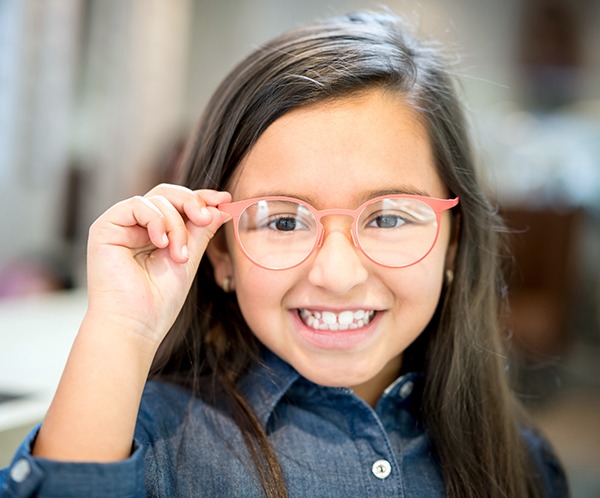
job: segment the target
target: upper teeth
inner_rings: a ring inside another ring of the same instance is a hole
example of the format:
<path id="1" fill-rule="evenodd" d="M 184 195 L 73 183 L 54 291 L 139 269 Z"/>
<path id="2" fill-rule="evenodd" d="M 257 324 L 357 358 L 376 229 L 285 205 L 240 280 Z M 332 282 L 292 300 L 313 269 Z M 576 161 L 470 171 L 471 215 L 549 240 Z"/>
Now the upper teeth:
<path id="1" fill-rule="evenodd" d="M 363 327 L 369 323 L 375 314 L 374 310 L 349 310 L 338 313 L 327 311 L 318 312 L 301 309 L 300 316 L 305 324 L 314 329 L 321 330 L 340 330 L 355 329 Z"/>

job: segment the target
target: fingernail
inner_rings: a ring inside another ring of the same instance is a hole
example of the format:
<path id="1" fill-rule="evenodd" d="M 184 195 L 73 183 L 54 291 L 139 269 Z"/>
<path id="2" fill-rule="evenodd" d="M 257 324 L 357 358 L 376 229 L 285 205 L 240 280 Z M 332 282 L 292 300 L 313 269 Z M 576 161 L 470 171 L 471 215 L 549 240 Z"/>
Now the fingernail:
<path id="1" fill-rule="evenodd" d="M 212 215 L 209 209 L 205 207 L 202 207 L 200 211 L 201 215 L 205 217 L 212 217 Z"/>
<path id="2" fill-rule="evenodd" d="M 166 245 L 170 242 L 169 241 L 168 237 L 166 233 L 163 233 L 162 238 L 162 243 Z"/>
<path id="3" fill-rule="evenodd" d="M 183 245 L 181 249 L 181 253 L 183 257 L 188 258 L 189 256 L 189 252 L 188 247 L 187 245 Z"/>

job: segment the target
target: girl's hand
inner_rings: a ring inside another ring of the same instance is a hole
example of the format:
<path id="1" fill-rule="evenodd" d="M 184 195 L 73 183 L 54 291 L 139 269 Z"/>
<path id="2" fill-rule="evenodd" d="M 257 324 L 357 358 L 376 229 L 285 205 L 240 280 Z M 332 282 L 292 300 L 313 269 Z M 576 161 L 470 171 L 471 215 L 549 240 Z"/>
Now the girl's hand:
<path id="1" fill-rule="evenodd" d="M 88 310 L 76 338 L 56 393 L 36 440 L 33 450 L 34 455 L 46 458 L 69 461 L 109 462 L 124 459 L 130 455 L 138 410 L 151 363 L 157 348 L 174 321 L 185 299 L 201 258 L 211 238 L 229 216 L 215 208 L 219 203 L 231 201 L 227 192 L 195 191 L 172 185 L 160 185 L 143 197 L 135 197 L 119 203 L 107 210 L 91 227 L 88 245 Z"/>
<path id="2" fill-rule="evenodd" d="M 114 324 L 151 341 L 151 345 L 158 346 L 173 323 L 183 304 L 207 245 L 217 230 L 230 217 L 216 208 L 219 203 L 231 201 L 230 193 L 209 190 L 193 191 L 180 186 L 162 184 L 156 187 L 143 197 L 137 196 L 116 204 L 99 217 L 90 229 L 88 245 L 88 283 L 89 305 L 86 319 L 96 319 L 109 326 Z"/>

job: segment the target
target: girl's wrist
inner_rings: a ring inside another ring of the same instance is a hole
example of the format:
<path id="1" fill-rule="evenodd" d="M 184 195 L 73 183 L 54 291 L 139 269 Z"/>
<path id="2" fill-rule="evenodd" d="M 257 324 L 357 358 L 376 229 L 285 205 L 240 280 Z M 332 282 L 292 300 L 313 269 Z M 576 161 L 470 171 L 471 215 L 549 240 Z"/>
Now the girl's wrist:
<path id="1" fill-rule="evenodd" d="M 156 348 L 153 340 L 129 329 L 126 324 L 112 316 L 103 317 L 89 311 L 84 318 L 74 343 L 61 380 L 35 445 L 34 454 L 41 457 L 65 461 L 98 462 L 110 462 L 124 459 L 129 456 L 141 398 Z M 98 431 L 97 427 L 104 427 L 104 431 Z"/>
<path id="2" fill-rule="evenodd" d="M 143 361 L 147 361 L 150 365 L 162 340 L 163 334 L 155 330 L 151 329 L 150 325 L 126 317 L 98 312 L 88 309 L 84 317 L 78 334 L 92 340 L 100 340 L 110 348 L 128 349 Z"/>

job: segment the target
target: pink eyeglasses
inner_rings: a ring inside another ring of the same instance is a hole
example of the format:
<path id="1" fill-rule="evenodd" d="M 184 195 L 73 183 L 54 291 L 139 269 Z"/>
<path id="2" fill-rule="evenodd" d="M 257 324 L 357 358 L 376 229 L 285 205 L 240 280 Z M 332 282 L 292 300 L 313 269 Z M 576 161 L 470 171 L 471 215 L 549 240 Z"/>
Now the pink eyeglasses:
<path id="1" fill-rule="evenodd" d="M 369 260 L 384 267 L 399 268 L 414 265 L 426 257 L 433 248 L 438 238 L 442 213 L 458 205 L 459 199 L 440 199 L 422 196 L 400 194 L 373 198 L 354 210 L 346 209 L 332 209 L 318 210 L 304 201 L 287 197 L 260 197 L 218 205 L 219 209 L 232 215 L 236 240 L 245 255 L 255 264 L 265 269 L 278 270 L 290 269 L 304 263 L 322 243 L 325 230 L 321 219 L 328 216 L 346 216 L 352 218 L 351 233 L 353 242 Z"/>

